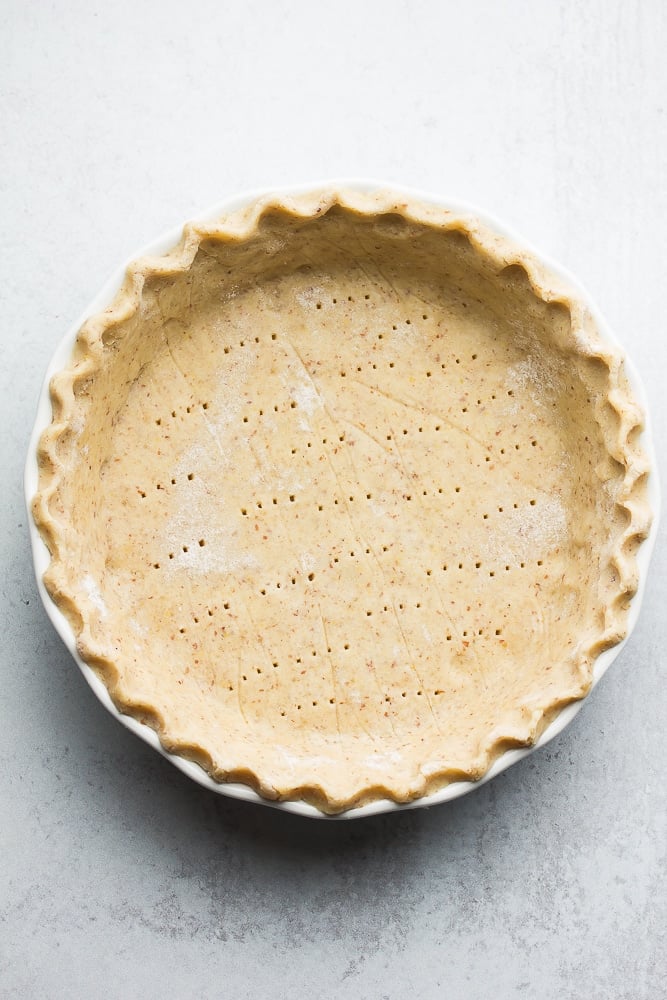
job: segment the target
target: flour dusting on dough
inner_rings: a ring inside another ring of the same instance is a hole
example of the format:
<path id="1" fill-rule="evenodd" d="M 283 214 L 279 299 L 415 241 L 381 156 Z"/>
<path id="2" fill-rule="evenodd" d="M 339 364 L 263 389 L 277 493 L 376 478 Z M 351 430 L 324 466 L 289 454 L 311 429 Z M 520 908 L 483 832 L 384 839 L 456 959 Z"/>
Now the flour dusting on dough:
<path id="1" fill-rule="evenodd" d="M 231 573 L 258 566 L 257 560 L 250 550 L 244 549 L 233 526 L 236 518 L 236 511 L 230 508 L 228 499 L 209 487 L 204 461 L 197 463 L 199 457 L 198 446 L 193 446 L 186 458 L 179 466 L 181 470 L 192 468 L 197 470 L 192 480 L 187 479 L 179 490 L 178 485 L 184 481 L 182 473 L 177 479 L 176 501 L 161 531 L 160 549 L 171 555 L 161 563 L 166 572 L 186 571 L 191 574 L 202 575 L 210 573 Z M 221 514 L 226 508 L 228 513 L 221 519 Z"/>
<path id="2" fill-rule="evenodd" d="M 310 418 L 317 412 L 323 409 L 322 399 L 311 377 L 299 366 L 290 368 L 282 377 L 282 381 L 287 393 L 296 404 L 300 429 L 305 432 L 310 432 L 312 427 Z"/>
<path id="3" fill-rule="evenodd" d="M 312 309 L 324 306 L 328 304 L 325 297 L 325 290 L 320 286 L 311 286 L 295 293 L 295 297 L 301 306 L 307 309 Z"/>
<path id="4" fill-rule="evenodd" d="M 248 381 L 255 358 L 247 351 L 236 351 L 233 361 L 218 368 L 215 374 L 216 382 L 216 397 L 218 404 L 215 412 L 215 416 L 211 418 L 211 424 L 218 433 L 225 431 L 236 423 L 244 404 L 243 391 Z"/>
<path id="5" fill-rule="evenodd" d="M 200 512 L 193 510 L 190 517 L 179 514 L 171 518 L 165 528 L 164 543 L 173 553 L 173 558 L 168 560 L 164 565 L 165 570 L 169 572 L 186 570 L 190 574 L 199 575 L 216 574 L 232 574 L 244 569 L 258 568 L 259 564 L 257 558 L 249 551 L 241 548 L 232 532 L 219 529 L 211 530 L 211 523 L 209 519 L 199 516 Z M 200 546 L 200 538 L 206 543 Z"/>
<path id="6" fill-rule="evenodd" d="M 562 360 L 550 355 L 539 355 L 529 354 L 508 368 L 505 383 L 505 389 L 514 392 L 514 398 L 509 408 L 510 412 L 517 412 L 519 405 L 519 400 L 527 394 L 536 408 L 542 409 L 551 403 L 561 384 L 564 364 Z"/>
<path id="7" fill-rule="evenodd" d="M 535 505 L 512 510 L 505 513 L 506 520 L 502 535 L 492 534 L 481 548 L 483 558 L 495 562 L 511 562 L 524 561 L 537 554 L 544 554 L 565 541 L 567 534 L 567 515 L 560 497 L 555 496 L 540 498 Z"/>
<path id="8" fill-rule="evenodd" d="M 399 751 L 388 751 L 383 753 L 377 753 L 366 755 L 361 762 L 362 766 L 371 770 L 391 770 L 392 766 L 402 762 L 404 755 Z"/>
<path id="9" fill-rule="evenodd" d="M 303 573 L 308 573 L 312 571 L 316 568 L 317 563 L 314 557 L 309 553 L 302 553 L 300 556 L 300 562 Z"/>
<path id="10" fill-rule="evenodd" d="M 95 607 L 103 618 L 107 617 L 108 613 L 108 609 L 97 584 L 90 574 L 86 574 L 82 581 L 84 589 L 94 607 Z"/>

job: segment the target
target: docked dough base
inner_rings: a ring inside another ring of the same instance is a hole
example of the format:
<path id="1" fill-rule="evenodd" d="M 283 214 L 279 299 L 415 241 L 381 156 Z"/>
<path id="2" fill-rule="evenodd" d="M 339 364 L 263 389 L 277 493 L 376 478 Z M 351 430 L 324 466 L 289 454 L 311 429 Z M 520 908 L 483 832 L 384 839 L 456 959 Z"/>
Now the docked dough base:
<path id="1" fill-rule="evenodd" d="M 640 419 L 627 393 L 619 360 L 600 339 L 579 303 L 500 238 L 418 207 L 367 198 L 362 206 L 323 196 L 287 206 L 274 204 L 208 232 L 192 230 L 170 260 L 138 264 L 111 312 L 84 327 L 74 366 L 54 381 L 55 425 L 43 446 L 44 488 L 35 508 L 54 556 L 46 585 L 77 628 L 82 655 L 99 670 L 118 706 L 155 726 L 166 748 L 197 760 L 218 780 L 244 780 L 268 798 L 302 798 L 331 813 L 382 796 L 405 802 L 459 777 L 479 778 L 503 749 L 531 742 L 562 705 L 587 693 L 596 654 L 623 635 L 623 617 L 636 582 L 623 552 L 645 533 L 646 519 L 631 520 L 628 501 L 640 495 L 643 470 L 627 444 Z"/>

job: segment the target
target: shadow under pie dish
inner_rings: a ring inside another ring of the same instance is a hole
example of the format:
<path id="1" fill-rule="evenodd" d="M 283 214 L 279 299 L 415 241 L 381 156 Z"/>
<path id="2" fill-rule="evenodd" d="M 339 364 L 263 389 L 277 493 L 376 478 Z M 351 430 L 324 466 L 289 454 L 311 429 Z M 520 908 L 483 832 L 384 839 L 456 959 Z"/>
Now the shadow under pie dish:
<path id="1" fill-rule="evenodd" d="M 564 726 L 635 622 L 642 556 L 654 506 L 638 384 L 586 298 L 562 273 L 480 216 L 403 192 L 348 185 L 252 198 L 193 224 L 128 266 L 120 288 L 104 294 L 54 359 L 49 393 L 53 412 L 38 418 L 30 473 L 36 564 L 48 593 L 47 608 L 96 690 L 117 715 L 204 785 L 314 815 L 357 815 L 402 803 L 429 804 L 470 789 Z"/>

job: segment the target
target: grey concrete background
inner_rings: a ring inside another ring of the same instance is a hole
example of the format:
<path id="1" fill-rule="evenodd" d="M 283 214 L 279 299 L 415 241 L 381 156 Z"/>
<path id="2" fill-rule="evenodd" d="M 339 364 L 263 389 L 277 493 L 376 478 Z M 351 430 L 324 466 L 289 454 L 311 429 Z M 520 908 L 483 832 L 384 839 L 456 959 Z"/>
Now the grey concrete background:
<path id="1" fill-rule="evenodd" d="M 358 998 L 564 998 L 651 1000 L 665 996 L 665 544 L 662 530 L 642 617 L 633 638 L 571 727 L 550 746 L 465 799 L 448 806 L 345 824 L 321 824 L 226 800 L 195 787 L 105 714 L 68 657 L 39 604 L 31 568 L 20 480 L 39 384 L 58 339 L 121 260 L 155 235 L 234 191 L 339 175 L 372 175 L 470 200 L 506 219 L 586 283 L 636 362 L 647 385 L 663 471 L 665 459 L 665 266 L 667 262 L 667 18 L 662 0 L 412 2 L 193 2 L 41 3 L 4 0 L 0 4 L 0 237 L 1 437 L 2 651 L 0 663 L 0 993 L 3 998 Z"/>

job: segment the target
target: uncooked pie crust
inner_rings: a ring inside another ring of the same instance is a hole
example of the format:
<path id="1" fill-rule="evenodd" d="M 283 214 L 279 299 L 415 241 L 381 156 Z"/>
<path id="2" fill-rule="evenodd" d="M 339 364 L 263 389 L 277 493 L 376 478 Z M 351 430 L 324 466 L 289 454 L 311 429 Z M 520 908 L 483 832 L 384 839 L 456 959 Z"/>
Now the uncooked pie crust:
<path id="1" fill-rule="evenodd" d="M 636 547 L 648 532 L 647 463 L 637 443 L 643 417 L 625 379 L 620 351 L 602 340 L 584 302 L 536 259 L 475 219 L 388 193 L 319 190 L 302 196 L 266 198 L 211 225 L 189 225 L 172 253 L 136 261 L 110 307 L 84 323 L 70 365 L 52 380 L 53 421 L 39 443 L 40 483 L 33 514 L 52 556 L 45 586 L 76 632 L 79 654 L 103 679 L 117 708 L 154 727 L 166 749 L 199 763 L 217 782 L 243 781 L 267 799 L 298 799 L 335 813 L 382 797 L 405 803 L 461 778 L 479 779 L 505 749 L 531 744 L 563 706 L 586 695 L 597 655 L 623 638 L 630 600 L 637 587 Z"/>

